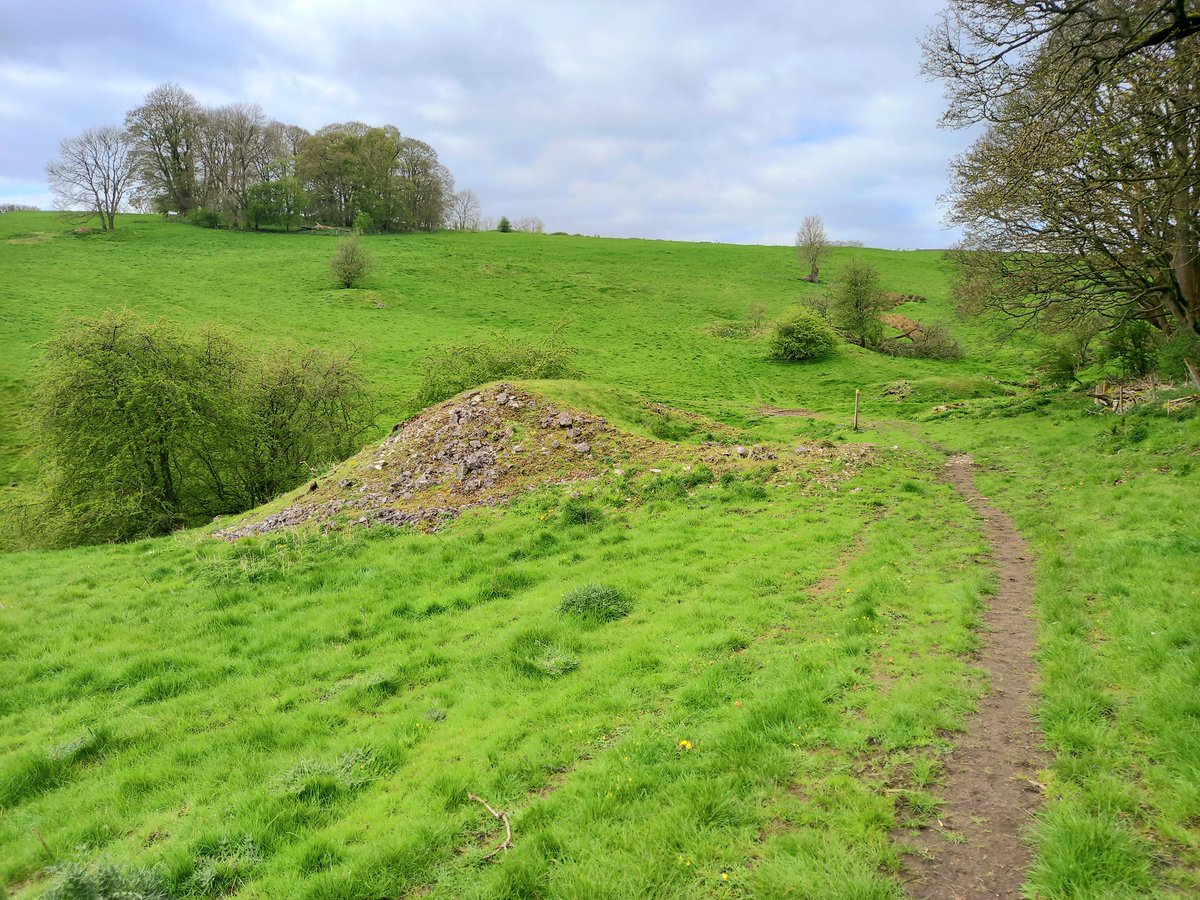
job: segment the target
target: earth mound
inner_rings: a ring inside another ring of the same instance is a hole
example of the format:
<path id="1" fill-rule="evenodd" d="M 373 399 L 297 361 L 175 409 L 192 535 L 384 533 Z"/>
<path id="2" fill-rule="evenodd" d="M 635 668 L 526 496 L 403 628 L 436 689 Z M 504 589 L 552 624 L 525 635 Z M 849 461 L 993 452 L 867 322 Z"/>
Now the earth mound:
<path id="1" fill-rule="evenodd" d="M 540 487 L 565 484 L 639 468 L 658 474 L 666 463 L 705 464 L 717 471 L 769 464 L 782 480 L 800 479 L 816 486 L 835 488 L 872 454 L 865 444 L 800 446 L 792 452 L 760 445 L 742 446 L 718 441 L 687 445 L 641 437 L 615 428 L 598 415 L 567 408 L 503 382 L 461 394 L 395 426 L 389 436 L 288 497 L 276 512 L 256 511 L 213 533 L 227 541 L 307 524 L 330 528 L 348 525 L 413 525 L 430 531 L 469 508 L 495 505 Z M 666 407 L 648 403 L 649 411 L 661 413 Z"/>
<path id="2" fill-rule="evenodd" d="M 469 507 L 495 504 L 532 488 L 594 477 L 620 463 L 661 460 L 669 445 L 617 431 L 601 417 L 561 407 L 504 383 L 459 395 L 395 426 L 391 435 L 373 450 L 368 449 L 308 486 L 308 490 L 283 509 L 264 518 L 217 531 L 217 536 L 233 539 L 308 523 L 343 521 L 349 524 L 413 524 L 431 527 Z"/>

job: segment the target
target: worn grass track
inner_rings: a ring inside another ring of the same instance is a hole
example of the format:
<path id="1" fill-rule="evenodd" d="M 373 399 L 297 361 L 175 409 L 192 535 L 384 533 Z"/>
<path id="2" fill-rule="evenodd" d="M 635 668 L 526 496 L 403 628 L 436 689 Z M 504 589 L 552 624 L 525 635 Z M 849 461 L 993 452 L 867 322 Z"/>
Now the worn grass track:
<path id="1" fill-rule="evenodd" d="M 944 802 L 933 826 L 915 834 L 908 842 L 916 851 L 908 862 L 910 895 L 922 898 L 1016 897 L 1027 880 L 1031 854 L 1027 839 L 1041 795 L 1038 770 L 1048 761 L 1033 710 L 1038 702 L 1032 554 L 1010 518 L 980 493 L 975 484 L 971 457 L 960 454 L 952 456 L 945 466 L 947 480 L 981 517 L 991 559 L 998 584 L 982 616 L 981 642 L 974 661 L 987 676 L 988 690 L 947 757 L 939 793 Z"/>

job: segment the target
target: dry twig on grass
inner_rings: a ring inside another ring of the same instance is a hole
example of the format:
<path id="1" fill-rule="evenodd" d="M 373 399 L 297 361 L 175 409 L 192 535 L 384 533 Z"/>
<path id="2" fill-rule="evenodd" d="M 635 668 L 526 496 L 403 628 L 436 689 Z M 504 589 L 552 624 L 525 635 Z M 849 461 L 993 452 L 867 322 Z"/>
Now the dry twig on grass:
<path id="1" fill-rule="evenodd" d="M 501 851 L 506 851 L 512 847 L 512 830 L 510 821 L 507 813 L 495 809 L 486 801 L 474 793 L 468 792 L 469 799 L 479 802 L 497 819 L 504 823 L 506 830 L 506 836 L 503 842 L 497 847 L 482 858 L 485 860 L 489 860 Z"/>

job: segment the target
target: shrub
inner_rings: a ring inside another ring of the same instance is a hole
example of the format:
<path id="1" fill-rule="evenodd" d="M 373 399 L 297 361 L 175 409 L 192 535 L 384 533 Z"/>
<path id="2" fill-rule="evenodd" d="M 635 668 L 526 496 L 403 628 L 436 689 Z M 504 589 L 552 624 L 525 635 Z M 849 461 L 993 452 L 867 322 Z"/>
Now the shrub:
<path id="1" fill-rule="evenodd" d="M 188 215 L 188 221 L 192 224 L 201 227 L 214 229 L 220 227 L 222 220 L 221 214 L 217 211 L 206 207 L 199 207 L 191 211 Z"/>
<path id="2" fill-rule="evenodd" d="M 500 219 L 496 231 L 503 233 L 509 233 L 514 230 L 510 221 L 507 217 L 502 216 Z"/>
<path id="3" fill-rule="evenodd" d="M 252 507 L 299 483 L 310 474 L 309 466 L 347 457 L 374 419 L 364 382 L 347 357 L 297 349 L 258 355 L 212 329 L 193 335 L 163 320 L 146 324 L 127 312 L 110 312 L 61 332 L 49 342 L 34 403 L 34 431 L 44 459 L 46 518 L 43 540 L 63 544 L 119 540 L 154 535 Z"/>
<path id="4" fill-rule="evenodd" d="M 1068 387 L 1079 382 L 1078 373 L 1091 363 L 1091 344 L 1097 332 L 1096 327 L 1088 322 L 1056 335 L 1052 342 L 1042 349 L 1039 355 L 1037 365 L 1048 383 L 1058 387 Z"/>
<path id="5" fill-rule="evenodd" d="M 1121 377 L 1133 378 L 1147 375 L 1156 366 L 1159 349 L 1159 333 L 1145 320 L 1132 319 L 1123 321 L 1103 336 L 1099 357 L 1102 362 L 1113 364 Z"/>
<path id="6" fill-rule="evenodd" d="M 569 591 L 564 597 L 560 605 L 560 612 L 592 623 L 601 623 L 615 621 L 628 615 L 632 609 L 631 603 L 621 591 L 613 587 L 594 584 L 588 584 Z"/>
<path id="7" fill-rule="evenodd" d="M 1200 360 L 1200 336 L 1191 331 L 1179 331 L 1165 342 L 1160 351 L 1158 359 L 1160 369 L 1164 377 L 1174 380 L 1185 380 L 1189 378 L 1186 362 Z"/>
<path id="8" fill-rule="evenodd" d="M 344 288 L 352 288 L 364 278 L 374 267 L 374 261 L 362 246 L 360 237 L 356 233 L 342 240 L 335 255 L 330 262 L 330 268 L 338 284 Z"/>
<path id="9" fill-rule="evenodd" d="M 836 335 L 824 320 L 809 310 L 796 309 L 777 322 L 769 341 L 769 352 L 771 357 L 778 360 L 811 360 L 826 356 L 834 350 L 837 342 Z"/>
<path id="10" fill-rule="evenodd" d="M 445 345 L 434 349 L 423 361 L 423 378 L 412 403 L 418 408 L 427 407 L 478 385 L 505 378 L 532 379 L 551 379 L 568 378 L 577 374 L 571 362 L 575 351 L 563 343 L 557 331 L 539 343 L 524 342 L 507 336 L 497 335 L 473 344 L 461 345 Z"/>

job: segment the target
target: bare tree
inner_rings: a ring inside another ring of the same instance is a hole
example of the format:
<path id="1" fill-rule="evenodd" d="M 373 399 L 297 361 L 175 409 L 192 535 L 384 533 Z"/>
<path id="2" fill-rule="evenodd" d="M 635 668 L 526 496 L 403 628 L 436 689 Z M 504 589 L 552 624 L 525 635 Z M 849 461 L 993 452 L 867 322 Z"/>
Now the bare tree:
<path id="1" fill-rule="evenodd" d="M 521 232 L 535 234 L 540 234 L 544 233 L 544 224 L 537 216 L 525 216 L 518 219 L 513 225 L 514 230 Z"/>
<path id="2" fill-rule="evenodd" d="M 236 227 L 244 227 L 249 188 L 263 179 L 262 175 L 270 159 L 266 116 L 258 105 L 234 103 L 222 107 L 206 110 L 201 120 L 200 145 L 204 176 L 204 200 L 206 207 L 222 210 Z"/>
<path id="3" fill-rule="evenodd" d="M 822 219 L 817 215 L 812 215 L 805 218 L 800 229 L 796 233 L 795 244 L 797 256 L 801 265 L 810 268 L 805 280 L 811 283 L 819 283 L 819 262 L 829 252 L 830 244 Z"/>
<path id="4" fill-rule="evenodd" d="M 454 230 L 465 231 L 479 231 L 481 211 L 478 199 L 474 192 L 468 188 L 453 194 L 448 209 L 448 227 Z"/>
<path id="5" fill-rule="evenodd" d="M 129 190 L 133 166 L 130 136 L 123 129 L 107 126 L 84 131 L 80 136 L 63 140 L 60 145 L 59 158 L 49 163 L 46 168 L 50 188 L 55 197 L 58 208 L 65 210 L 85 210 L 100 215 L 103 231 L 112 231 L 115 226 L 115 218 Z"/>

